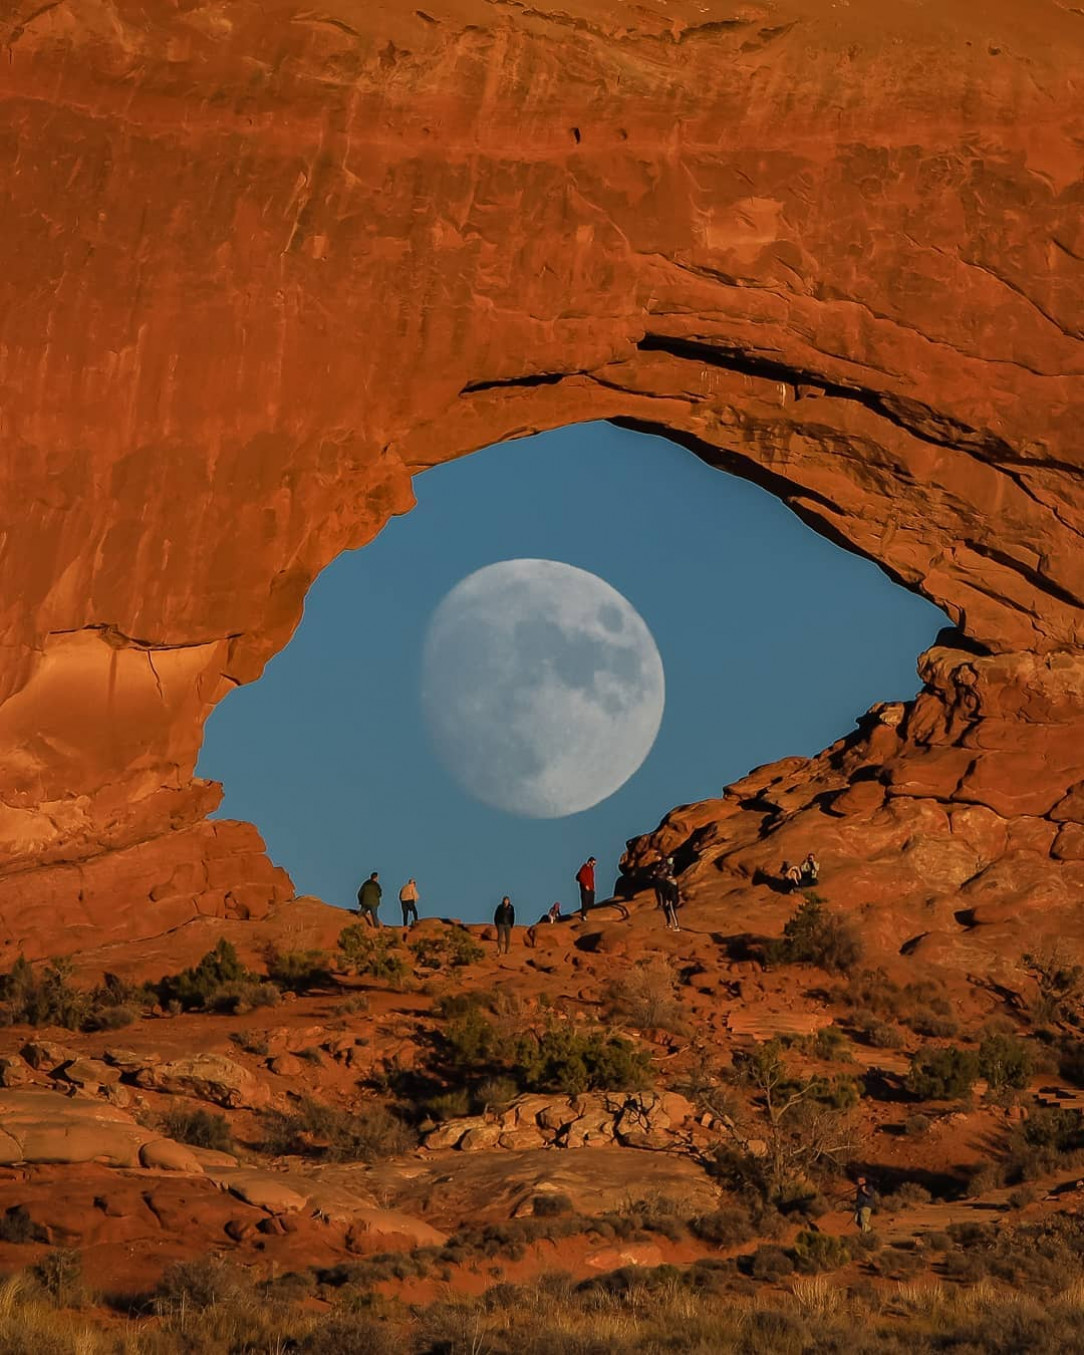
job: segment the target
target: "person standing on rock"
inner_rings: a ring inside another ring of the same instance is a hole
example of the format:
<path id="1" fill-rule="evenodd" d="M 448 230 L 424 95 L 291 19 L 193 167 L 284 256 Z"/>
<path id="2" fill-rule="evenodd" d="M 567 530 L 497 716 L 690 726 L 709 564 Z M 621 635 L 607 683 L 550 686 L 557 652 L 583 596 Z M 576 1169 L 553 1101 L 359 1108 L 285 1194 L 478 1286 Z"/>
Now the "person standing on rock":
<path id="1" fill-rule="evenodd" d="M 854 1204 L 854 1221 L 862 1233 L 869 1233 L 871 1229 L 871 1219 L 873 1207 L 875 1203 L 875 1195 L 865 1176 L 858 1176 L 856 1183 L 856 1190 Z"/>
<path id="2" fill-rule="evenodd" d="M 418 922 L 418 913 L 417 906 L 419 894 L 415 879 L 412 876 L 400 891 L 399 896 L 401 907 L 403 924 L 404 928 L 414 925 Z"/>
<path id="3" fill-rule="evenodd" d="M 494 914 L 494 922 L 497 932 L 497 944 L 498 954 L 509 954 L 512 928 L 515 924 L 515 911 L 508 895 L 503 897 Z"/>
<path id="4" fill-rule="evenodd" d="M 590 856 L 581 866 L 575 877 L 576 882 L 579 886 L 580 900 L 580 913 L 581 919 L 586 919 L 589 909 L 594 906 L 595 898 L 595 872 L 596 860 L 595 856 Z"/>
<path id="5" fill-rule="evenodd" d="M 381 927 L 378 911 L 382 894 L 382 889 L 378 881 L 378 872 L 374 871 L 367 880 L 363 882 L 358 892 L 358 912 L 370 926 L 377 928 Z"/>

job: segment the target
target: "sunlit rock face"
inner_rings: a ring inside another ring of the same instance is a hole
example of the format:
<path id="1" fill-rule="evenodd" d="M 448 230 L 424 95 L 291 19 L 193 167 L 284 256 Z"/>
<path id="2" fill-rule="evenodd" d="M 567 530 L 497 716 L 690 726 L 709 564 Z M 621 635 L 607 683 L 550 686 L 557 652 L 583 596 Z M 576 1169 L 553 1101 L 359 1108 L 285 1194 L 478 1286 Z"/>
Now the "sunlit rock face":
<path id="1" fill-rule="evenodd" d="M 1055 701 L 1038 720 L 1014 696 L 1039 659 L 1068 673 L 1084 630 L 1079 427 L 1084 315 L 1084 194 L 1079 177 L 1081 18 L 1055 0 L 996 12 L 959 0 L 928 6 L 838 6 L 819 0 L 740 4 L 706 17 L 696 0 L 631 7 L 621 0 L 566 0 L 554 11 L 497 0 L 434 0 L 420 9 L 381 0 L 331 0 L 317 10 L 278 0 L 97 0 L 46 7 L 20 0 L 0 23 L 5 49 L 0 108 L 5 273 L 0 311 L 0 928 L 38 954 L 69 943 L 64 917 L 153 934 L 196 912 L 257 911 L 290 892 L 249 829 L 203 822 L 217 789 L 191 779 L 206 714 L 233 684 L 252 680 L 294 630 L 307 586 L 328 561 L 410 506 L 413 473 L 511 435 L 589 418 L 616 418 L 676 437 L 713 464 L 763 483 L 812 524 L 942 605 L 977 648 L 1000 656 L 966 722 L 905 725 L 886 786 L 1051 823 L 1080 824 L 1080 790 L 1045 808 L 1049 785 L 1081 781 L 1079 704 Z M 955 711 L 973 655 L 929 665 L 929 701 Z M 1029 838 L 1042 870 L 1081 851 L 1079 830 Z"/>

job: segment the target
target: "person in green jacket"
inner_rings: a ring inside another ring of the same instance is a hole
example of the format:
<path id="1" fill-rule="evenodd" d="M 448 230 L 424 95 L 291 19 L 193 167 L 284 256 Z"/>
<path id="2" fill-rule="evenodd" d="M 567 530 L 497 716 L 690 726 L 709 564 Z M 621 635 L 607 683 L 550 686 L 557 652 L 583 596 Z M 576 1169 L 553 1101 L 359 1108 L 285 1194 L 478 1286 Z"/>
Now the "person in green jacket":
<path id="1" fill-rule="evenodd" d="M 367 880 L 363 882 L 358 892 L 358 913 L 371 926 L 377 928 L 381 927 L 378 911 L 382 894 L 382 890 L 378 880 L 378 872 L 374 871 Z"/>

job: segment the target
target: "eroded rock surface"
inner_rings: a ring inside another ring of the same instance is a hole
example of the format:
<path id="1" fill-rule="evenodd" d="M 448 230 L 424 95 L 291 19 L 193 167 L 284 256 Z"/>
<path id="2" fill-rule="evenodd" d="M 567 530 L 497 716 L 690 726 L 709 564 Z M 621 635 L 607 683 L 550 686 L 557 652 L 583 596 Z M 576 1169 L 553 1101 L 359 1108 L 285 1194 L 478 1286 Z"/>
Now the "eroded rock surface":
<path id="1" fill-rule="evenodd" d="M 289 0 L 88 0 L 79 6 L 16 0 L 0 23 L 1 233 L 9 265 L 0 298 L 0 930 L 33 955 L 83 945 L 112 927 L 128 937 L 155 936 L 202 916 L 258 917 L 290 897 L 290 885 L 247 825 L 207 822 L 217 787 L 192 778 L 204 719 L 223 694 L 257 674 L 291 636 L 306 589 L 330 558 L 367 540 L 412 503 L 410 476 L 513 433 L 609 417 L 673 437 L 719 468 L 756 479 L 819 530 L 871 558 L 942 606 L 980 648 L 1000 656 L 984 668 L 984 701 L 962 746 L 911 717 L 886 781 L 887 810 L 865 782 L 838 784 L 840 807 L 891 814 L 908 795 L 942 815 L 946 786 L 953 804 L 1061 824 L 1050 843 L 1039 828 L 1012 869 L 1036 871 L 1035 889 L 1059 888 L 1081 857 L 1078 709 L 1035 721 L 1016 701 L 1027 665 L 1075 663 L 1083 640 L 1079 437 L 1084 296 L 1079 73 L 1084 24 L 1059 0 L 978 6 L 957 0 L 933 6 L 828 5 L 825 0 L 763 0 L 706 13 L 694 0 L 631 7 L 617 0 L 568 0 L 559 9 L 467 0 L 434 0 L 423 12 L 390 0 L 330 0 L 317 14 Z M 972 815 L 954 874 L 966 880 L 980 816 Z M 933 702 L 956 706 L 954 677 L 932 687 Z"/>

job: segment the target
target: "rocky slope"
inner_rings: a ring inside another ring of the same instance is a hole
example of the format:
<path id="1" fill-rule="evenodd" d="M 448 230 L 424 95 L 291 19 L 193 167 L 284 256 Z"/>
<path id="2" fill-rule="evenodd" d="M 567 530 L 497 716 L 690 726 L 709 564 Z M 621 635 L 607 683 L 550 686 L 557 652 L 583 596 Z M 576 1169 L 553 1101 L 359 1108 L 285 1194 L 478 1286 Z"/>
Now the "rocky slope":
<path id="1" fill-rule="evenodd" d="M 994 932 L 1080 888 L 1082 496 L 1076 426 L 1082 385 L 1081 16 L 1061 0 L 876 8 L 803 0 L 700 4 L 571 0 L 553 9 L 500 0 L 437 0 L 420 10 L 382 0 L 331 0 L 317 11 L 285 0 L 89 0 L 81 5 L 12 0 L 0 18 L 4 279 L 0 296 L 0 928 L 9 942 L 43 955 L 100 936 L 153 937 L 201 916 L 261 916 L 292 894 L 248 826 L 206 822 L 219 791 L 192 776 L 206 714 L 289 640 L 311 579 L 342 549 L 363 544 L 411 503 L 411 475 L 498 439 L 594 417 L 665 433 L 721 469 L 757 480 L 814 526 L 945 607 L 962 637 L 926 665 L 928 690 L 904 720 L 887 713 L 860 740 L 786 773 L 769 791 L 818 816 L 807 831 L 861 865 L 848 900 L 864 905 L 895 891 L 909 900 L 891 941 L 961 945 L 942 900 L 966 882 L 965 910 Z M 718 859 L 755 867 L 764 814 L 729 800 Z M 906 856 L 910 875 L 895 887 L 879 866 Z"/>

